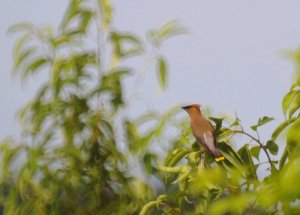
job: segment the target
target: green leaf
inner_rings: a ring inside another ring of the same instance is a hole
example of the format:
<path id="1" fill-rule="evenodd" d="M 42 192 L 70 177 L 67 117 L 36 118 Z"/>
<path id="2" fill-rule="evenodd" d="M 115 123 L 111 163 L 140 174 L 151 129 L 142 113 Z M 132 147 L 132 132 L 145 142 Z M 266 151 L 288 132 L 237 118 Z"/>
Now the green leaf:
<path id="1" fill-rule="evenodd" d="M 30 47 L 31 48 L 26 48 L 26 49 L 21 51 L 17 54 L 16 55 L 15 59 L 13 60 L 15 61 L 14 66 L 14 70 L 15 74 L 16 72 L 25 61 L 33 55 L 35 54 L 36 50 L 36 48 Z"/>
<path id="2" fill-rule="evenodd" d="M 110 35 L 110 41 L 112 42 L 113 48 L 113 54 L 112 65 L 114 66 L 118 64 L 120 60 L 120 59 L 125 58 L 132 56 L 138 55 L 138 54 L 142 53 L 143 49 L 143 45 L 139 38 L 136 36 L 131 34 L 119 32 L 111 32 Z"/>
<path id="3" fill-rule="evenodd" d="M 163 57 L 159 57 L 157 61 L 157 70 L 158 78 L 161 88 L 165 90 L 167 86 L 167 66 L 165 61 Z"/>
<path id="4" fill-rule="evenodd" d="M 153 173 L 157 170 L 156 169 L 153 165 L 153 162 L 156 160 L 157 156 L 156 154 L 152 153 L 146 153 L 143 158 L 144 165 L 147 172 L 151 174 L 155 174 Z"/>
<path id="5" fill-rule="evenodd" d="M 257 131 L 257 128 L 263 125 L 264 125 L 269 122 L 274 120 L 274 118 L 265 116 L 263 118 L 259 118 L 259 119 L 256 125 L 251 126 L 251 129 L 255 131 Z"/>
<path id="6" fill-rule="evenodd" d="M 169 38 L 174 36 L 183 34 L 187 32 L 187 30 L 176 22 L 177 21 L 172 20 L 172 21 L 167 22 L 160 27 L 159 29 L 155 29 L 148 32 L 147 34 L 148 38 L 154 47 L 159 48 L 162 44 L 165 39 Z"/>
<path id="7" fill-rule="evenodd" d="M 140 215 L 145 215 L 149 214 L 151 208 L 155 206 L 158 208 L 160 204 L 161 203 L 165 201 L 166 201 L 167 197 L 166 195 L 160 195 L 160 197 L 159 195 L 155 201 L 151 201 L 145 205 L 143 207 L 139 214 Z"/>
<path id="8" fill-rule="evenodd" d="M 236 132 L 226 128 L 222 128 L 224 129 L 220 130 L 219 134 L 217 134 L 217 141 L 221 141 L 226 140 L 226 138 L 236 133 Z"/>
<path id="9" fill-rule="evenodd" d="M 289 154 L 288 150 L 288 146 L 286 146 L 282 155 L 279 162 L 279 170 L 282 170 L 283 166 L 284 167 Z"/>
<path id="10" fill-rule="evenodd" d="M 177 148 L 175 149 L 171 152 L 170 152 L 165 160 L 164 165 L 167 166 L 172 167 L 176 165 L 179 161 L 189 153 L 190 153 L 190 150 L 189 150 L 185 148 Z"/>
<path id="11" fill-rule="evenodd" d="M 273 131 L 271 139 L 273 141 L 275 141 L 282 132 L 298 118 L 292 118 L 279 124 L 275 130 Z"/>
<path id="12" fill-rule="evenodd" d="M 98 0 L 99 6 L 100 4 L 101 11 L 103 15 L 102 26 L 102 27 L 105 31 L 110 24 L 112 19 L 112 11 L 113 13 L 111 2 L 110 0 Z"/>
<path id="13" fill-rule="evenodd" d="M 259 153 L 260 155 L 261 147 L 259 146 L 255 146 L 250 149 L 250 154 L 258 160 L 259 160 Z"/>
<path id="14" fill-rule="evenodd" d="M 266 147 L 270 152 L 271 154 L 276 155 L 277 155 L 279 148 L 277 144 L 271 140 L 269 140 L 266 145 Z"/>
<path id="15" fill-rule="evenodd" d="M 252 159 L 252 155 L 251 157 L 250 152 L 248 148 L 248 144 L 244 145 L 238 152 L 238 153 L 244 162 L 246 164 L 249 171 L 249 176 L 253 178 L 257 178 L 255 169 L 253 160 Z"/>
<path id="16" fill-rule="evenodd" d="M 294 90 L 292 91 L 291 91 L 284 96 L 282 103 L 282 109 L 285 116 L 286 116 L 287 112 L 289 109 L 291 105 L 294 101 L 297 95 L 298 93 L 299 95 L 299 90 Z"/>
<path id="17" fill-rule="evenodd" d="M 296 111 L 298 111 L 300 108 L 300 90 L 299 92 L 295 97 L 295 98 L 291 104 L 289 108 L 289 112 L 288 117 L 289 119 L 292 118 L 292 117 Z"/>
<path id="18" fill-rule="evenodd" d="M 221 118 L 209 117 L 209 119 L 213 121 L 215 124 L 215 130 L 218 131 L 222 128 L 222 123 L 224 119 L 225 118 Z"/>
<path id="19" fill-rule="evenodd" d="M 26 67 L 24 70 L 23 74 L 23 78 L 27 77 L 30 73 L 31 74 L 40 69 L 47 63 L 48 63 L 48 60 L 44 58 L 41 58 L 37 59 L 33 61 L 28 65 Z"/>
<path id="20" fill-rule="evenodd" d="M 287 133 L 287 144 L 288 148 L 287 148 L 289 155 L 290 158 L 299 156 L 300 148 L 300 118 L 298 118 L 289 129 Z"/>
<path id="21" fill-rule="evenodd" d="M 25 22 L 17 24 L 16 24 L 10 27 L 8 30 L 9 33 L 14 33 L 22 31 L 31 32 L 33 31 L 34 27 L 31 23 Z"/>
<path id="22" fill-rule="evenodd" d="M 238 168 L 242 166 L 243 165 L 243 161 L 239 155 L 232 149 L 232 147 L 223 141 L 217 143 L 217 147 L 219 148 L 222 154 L 225 158 L 225 162 L 228 161 L 233 165 Z"/>

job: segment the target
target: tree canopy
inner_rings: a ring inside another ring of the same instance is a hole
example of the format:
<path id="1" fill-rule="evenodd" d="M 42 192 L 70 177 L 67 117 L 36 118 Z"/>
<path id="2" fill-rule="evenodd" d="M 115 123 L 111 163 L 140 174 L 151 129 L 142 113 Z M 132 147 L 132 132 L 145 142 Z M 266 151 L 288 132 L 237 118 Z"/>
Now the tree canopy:
<path id="1" fill-rule="evenodd" d="M 0 177 L 0 203 L 3 214 L 150 214 L 300 214 L 300 184 L 297 180 L 300 176 L 300 51 L 291 52 L 290 56 L 295 60 L 297 66 L 296 77 L 291 87 L 282 100 L 282 109 L 285 120 L 279 124 L 267 141 L 260 140 L 260 128 L 275 119 L 269 116 L 264 116 L 258 119 L 257 124 L 245 129 L 237 116 L 233 119 L 229 117 L 219 118 L 212 115 L 207 115 L 212 122 L 217 135 L 217 145 L 226 159 L 217 165 L 212 156 L 200 147 L 192 137 L 187 118 L 178 117 L 179 107 L 172 108 L 166 113 L 149 112 L 133 117 L 128 116 L 127 111 L 130 101 L 123 84 L 140 72 L 128 60 L 139 56 L 141 61 L 149 54 L 156 68 L 157 81 L 162 89 L 167 89 L 169 72 L 166 57 L 159 51 L 165 41 L 172 37 L 186 32 L 185 28 L 174 21 L 170 21 L 146 33 L 146 37 L 140 37 L 129 31 L 123 32 L 112 27 L 113 7 L 109 0 L 86 1 L 80 0 L 71 0 L 58 29 L 48 26 L 36 26 L 30 23 L 21 23 L 14 26 L 9 31 L 18 34 L 14 49 L 14 74 L 24 80 L 39 73 L 45 74 L 48 78 L 40 87 L 33 99 L 20 111 L 19 116 L 22 127 L 22 142 L 11 139 L 2 140 L 0 158 L 2 171 Z M 264 170 L 263 176 L 258 174 L 259 168 Z M 200 159 L 202 153 L 206 153 L 205 160 Z M 243 140 L 234 137 L 244 136 Z"/>

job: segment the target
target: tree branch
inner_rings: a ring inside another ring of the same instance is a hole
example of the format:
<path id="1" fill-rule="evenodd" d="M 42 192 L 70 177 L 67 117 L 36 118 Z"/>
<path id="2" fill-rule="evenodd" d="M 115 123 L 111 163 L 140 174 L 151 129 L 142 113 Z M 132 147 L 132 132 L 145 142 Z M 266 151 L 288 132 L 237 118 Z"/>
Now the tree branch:
<path id="1" fill-rule="evenodd" d="M 261 141 L 248 133 L 242 130 L 232 130 L 232 132 L 239 133 L 247 136 L 251 139 L 258 143 L 260 146 L 264 151 L 267 157 L 269 164 L 270 162 L 271 167 L 273 167 L 273 163 L 267 150 L 264 145 L 260 142 Z"/>

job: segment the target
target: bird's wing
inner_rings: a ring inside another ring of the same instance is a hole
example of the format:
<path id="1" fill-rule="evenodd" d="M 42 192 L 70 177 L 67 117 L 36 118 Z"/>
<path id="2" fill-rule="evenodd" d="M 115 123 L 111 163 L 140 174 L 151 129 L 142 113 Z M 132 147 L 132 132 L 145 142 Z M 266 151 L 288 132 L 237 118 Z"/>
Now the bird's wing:
<path id="1" fill-rule="evenodd" d="M 202 144 L 212 153 L 217 157 L 220 156 L 220 152 L 217 149 L 215 145 L 215 137 L 213 132 L 211 131 L 206 131 L 200 135 L 195 138 Z"/>

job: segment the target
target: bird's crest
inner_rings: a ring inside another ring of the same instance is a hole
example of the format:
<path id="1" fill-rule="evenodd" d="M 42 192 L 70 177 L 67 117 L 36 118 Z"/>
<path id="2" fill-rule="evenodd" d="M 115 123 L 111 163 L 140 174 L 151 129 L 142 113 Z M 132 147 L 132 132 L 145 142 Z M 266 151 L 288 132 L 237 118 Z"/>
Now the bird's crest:
<path id="1" fill-rule="evenodd" d="M 201 106 L 198 104 L 190 104 L 192 105 L 183 106 L 182 108 L 185 110 L 187 110 L 194 107 L 195 109 L 196 107 L 199 111 Z"/>

